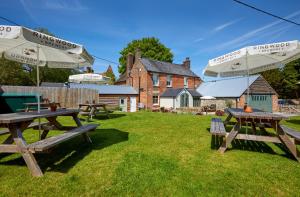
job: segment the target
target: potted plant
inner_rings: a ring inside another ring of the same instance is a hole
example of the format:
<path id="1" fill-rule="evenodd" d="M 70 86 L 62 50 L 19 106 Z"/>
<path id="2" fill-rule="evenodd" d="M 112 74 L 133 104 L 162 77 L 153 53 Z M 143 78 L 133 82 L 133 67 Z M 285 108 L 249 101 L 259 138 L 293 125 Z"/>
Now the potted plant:
<path id="1" fill-rule="evenodd" d="M 50 110 L 53 112 L 55 112 L 57 108 L 57 106 L 55 102 L 51 102 L 53 103 L 50 103 Z"/>

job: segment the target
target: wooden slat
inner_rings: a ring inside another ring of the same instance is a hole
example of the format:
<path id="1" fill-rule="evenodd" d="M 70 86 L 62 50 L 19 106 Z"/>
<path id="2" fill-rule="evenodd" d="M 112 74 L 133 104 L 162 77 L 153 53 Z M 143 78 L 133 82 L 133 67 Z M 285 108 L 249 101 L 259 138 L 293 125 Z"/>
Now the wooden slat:
<path id="1" fill-rule="evenodd" d="M 28 129 L 38 127 L 39 123 L 38 122 L 34 122 L 30 124 L 27 128 Z M 4 129 L 0 131 L 0 135 L 10 134 L 8 133 L 10 133 L 8 129 Z M 50 123 L 47 122 L 41 122 L 40 124 L 43 129 L 43 125 L 44 126 L 46 125 Z"/>
<path id="2" fill-rule="evenodd" d="M 236 135 L 235 139 L 239 139 L 253 141 L 269 142 L 277 143 L 281 143 L 280 139 L 278 137 L 266 136 L 253 135 L 245 134 L 237 134 L 237 137 Z"/>
<path id="3" fill-rule="evenodd" d="M 55 146 L 63 142 L 73 138 L 79 135 L 89 131 L 95 130 L 99 125 L 97 124 L 88 124 L 77 128 L 70 131 L 56 136 L 50 137 L 40 141 L 28 145 L 28 149 L 33 152 L 42 152 Z"/>
<path id="4" fill-rule="evenodd" d="M 47 98 L 51 100 L 53 102 L 57 102 L 61 104 L 61 107 L 72 108 L 77 108 L 79 103 L 83 103 L 87 101 L 91 103 L 94 101 L 97 102 L 95 103 L 99 102 L 99 92 L 95 90 L 91 89 L 79 88 L 54 87 L 39 87 L 39 90 L 37 87 L 33 86 L 1 86 L 1 91 L 4 92 L 10 92 L 31 93 L 35 93 L 40 92 L 38 93 L 42 94 L 43 98 Z"/>
<path id="5" fill-rule="evenodd" d="M 211 134 L 216 135 L 225 136 L 226 134 L 225 126 L 224 125 L 221 119 L 219 118 L 212 118 L 211 123 L 211 125 L 210 130 Z"/>
<path id="6" fill-rule="evenodd" d="M 300 132 L 294 130 L 286 126 L 282 125 L 281 126 L 282 130 L 287 134 L 299 141 L 300 141 Z"/>

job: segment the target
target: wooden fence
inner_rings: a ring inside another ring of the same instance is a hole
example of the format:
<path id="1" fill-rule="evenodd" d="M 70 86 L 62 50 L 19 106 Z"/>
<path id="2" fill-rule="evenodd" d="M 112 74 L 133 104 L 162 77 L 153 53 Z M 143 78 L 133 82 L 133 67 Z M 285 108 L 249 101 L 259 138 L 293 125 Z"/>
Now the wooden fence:
<path id="1" fill-rule="evenodd" d="M 40 87 L 38 91 L 37 87 L 31 86 L 0 86 L 0 93 L 3 92 L 7 92 L 28 93 L 38 93 L 38 92 L 43 96 L 41 97 L 49 99 L 52 102 L 58 102 L 60 103 L 62 107 L 71 108 L 78 108 L 79 103 L 85 103 L 86 101 L 91 102 L 96 101 L 94 102 L 99 102 L 99 96 L 98 91 L 91 89 L 77 88 L 55 87 Z"/>

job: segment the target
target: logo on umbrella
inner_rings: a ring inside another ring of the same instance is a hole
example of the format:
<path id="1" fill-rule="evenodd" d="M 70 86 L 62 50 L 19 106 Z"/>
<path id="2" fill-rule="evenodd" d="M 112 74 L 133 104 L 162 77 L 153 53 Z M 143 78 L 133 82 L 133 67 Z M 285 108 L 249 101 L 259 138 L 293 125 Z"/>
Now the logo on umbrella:
<path id="1" fill-rule="evenodd" d="M 37 52 L 33 49 L 31 49 L 25 48 L 24 50 L 23 48 L 23 53 L 26 55 L 31 55 Z"/>
<path id="2" fill-rule="evenodd" d="M 235 63 L 231 65 L 231 67 L 233 70 L 239 68 L 241 65 L 239 62 L 237 63 Z"/>

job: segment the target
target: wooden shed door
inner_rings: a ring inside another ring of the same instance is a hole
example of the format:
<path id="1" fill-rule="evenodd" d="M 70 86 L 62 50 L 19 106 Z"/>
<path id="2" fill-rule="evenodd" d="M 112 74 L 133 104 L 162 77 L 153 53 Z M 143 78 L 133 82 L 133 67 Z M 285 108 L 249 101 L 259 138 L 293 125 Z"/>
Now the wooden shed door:
<path id="1" fill-rule="evenodd" d="M 272 95 L 250 95 L 249 101 L 249 105 L 253 108 L 259 109 L 267 112 L 272 112 Z"/>

